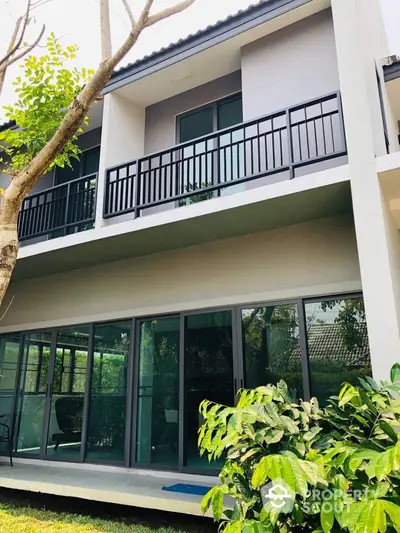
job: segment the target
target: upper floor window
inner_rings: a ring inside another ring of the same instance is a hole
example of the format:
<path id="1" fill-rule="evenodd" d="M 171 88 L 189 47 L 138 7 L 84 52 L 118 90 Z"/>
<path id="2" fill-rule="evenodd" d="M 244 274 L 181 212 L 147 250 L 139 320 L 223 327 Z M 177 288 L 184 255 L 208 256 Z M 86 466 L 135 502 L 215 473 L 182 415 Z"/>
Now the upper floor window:
<path id="1" fill-rule="evenodd" d="M 177 142 L 182 143 L 209 134 L 215 131 L 230 127 L 243 122 L 242 97 L 241 93 L 211 103 L 191 111 L 179 116 L 177 120 Z"/>
<path id="2" fill-rule="evenodd" d="M 67 166 L 63 168 L 59 167 L 56 168 L 54 185 L 58 185 L 86 176 L 97 173 L 99 168 L 100 146 L 97 146 L 83 151 L 79 160 L 72 159 L 71 162 L 72 168 Z"/>

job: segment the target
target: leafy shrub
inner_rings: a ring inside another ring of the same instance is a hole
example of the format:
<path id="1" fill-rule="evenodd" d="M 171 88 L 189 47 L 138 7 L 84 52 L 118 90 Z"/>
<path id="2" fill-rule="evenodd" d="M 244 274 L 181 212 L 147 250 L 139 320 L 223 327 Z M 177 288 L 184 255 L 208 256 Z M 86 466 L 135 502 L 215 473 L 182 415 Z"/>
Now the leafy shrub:
<path id="1" fill-rule="evenodd" d="M 204 498 L 202 504 L 203 513 L 211 507 L 214 519 L 221 522 L 220 528 L 226 533 L 251 533 L 328 532 L 371 533 L 400 531 L 400 402 L 395 398 L 400 392 L 400 365 L 395 365 L 391 372 L 391 381 L 378 384 L 369 377 L 359 379 L 359 385 L 344 384 L 338 397 L 332 397 L 324 409 L 320 408 L 316 399 L 307 402 L 293 403 L 285 382 L 240 392 L 237 407 L 228 407 L 205 401 L 199 407 L 205 421 L 200 430 L 199 445 L 202 454 L 207 453 L 210 461 L 224 456 L 226 460 L 220 475 L 220 484 L 212 488 Z M 290 513 L 282 513 L 264 498 L 267 484 L 281 480 L 290 491 L 293 507 Z"/>

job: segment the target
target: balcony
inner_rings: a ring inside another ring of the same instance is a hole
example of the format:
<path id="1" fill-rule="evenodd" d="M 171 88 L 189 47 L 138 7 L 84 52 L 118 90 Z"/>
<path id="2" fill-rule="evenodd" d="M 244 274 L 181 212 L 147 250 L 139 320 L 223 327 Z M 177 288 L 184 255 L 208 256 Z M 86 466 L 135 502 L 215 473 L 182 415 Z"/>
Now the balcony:
<path id="1" fill-rule="evenodd" d="M 97 174 L 92 174 L 44 190 L 29 196 L 24 200 L 20 214 L 18 228 L 20 242 L 42 237 L 53 238 L 62 236 L 92 228 L 95 218 L 95 212 L 97 181 Z"/>
<path id="2" fill-rule="evenodd" d="M 144 210 L 167 204 L 177 207 L 241 191 L 251 187 L 262 185 L 277 180 L 295 178 L 303 166 L 319 170 L 318 165 L 332 159 L 347 155 L 340 96 L 340 92 L 329 95 L 253 120 L 222 130 L 109 169 L 106 174 L 104 205 L 104 219 L 130 213 L 135 217 L 142 215 Z"/>

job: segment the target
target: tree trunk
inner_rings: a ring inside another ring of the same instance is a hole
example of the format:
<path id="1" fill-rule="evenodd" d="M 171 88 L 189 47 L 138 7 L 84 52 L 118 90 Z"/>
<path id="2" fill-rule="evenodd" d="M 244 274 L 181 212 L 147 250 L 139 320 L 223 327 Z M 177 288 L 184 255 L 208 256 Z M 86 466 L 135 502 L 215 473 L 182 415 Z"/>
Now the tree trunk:
<path id="1" fill-rule="evenodd" d="M 0 95 L 1 95 L 4 84 L 5 78 L 6 70 L 0 70 Z"/>
<path id="2" fill-rule="evenodd" d="M 17 260 L 18 248 L 18 231 L 17 227 L 20 205 L 9 199 L 5 195 L 2 199 L 2 203 L 0 213 L 0 301 L 2 302 L 10 282 L 11 276 Z"/>
<path id="3" fill-rule="evenodd" d="M 109 19 L 109 0 L 100 0 L 100 8 L 102 39 L 102 50 L 103 60 L 91 80 L 85 85 L 80 93 L 69 107 L 58 129 L 44 147 L 33 158 L 24 169 L 17 173 L 12 179 L 3 196 L 0 211 L 0 306 L 1 306 L 15 266 L 18 252 L 18 240 L 17 225 L 19 212 L 24 199 L 32 190 L 43 174 L 45 174 L 57 155 L 61 153 L 68 141 L 75 135 L 92 105 L 99 96 L 107 83 L 114 69 L 133 47 L 144 29 L 189 7 L 196 0 L 183 0 L 174 6 L 165 9 L 150 17 L 150 11 L 154 0 L 147 0 L 141 14 L 136 22 L 127 2 L 124 2 L 132 25 L 131 31 L 123 43 L 115 53 L 111 56 L 111 37 Z M 35 46 L 40 39 L 44 31 L 44 26 L 38 38 L 27 50 Z M 25 28 L 27 23 L 31 2 L 28 0 L 27 16 L 25 18 Z M 17 55 L 13 61 L 22 57 Z M 6 55 L 3 61 L 7 61 Z"/>
<path id="4" fill-rule="evenodd" d="M 111 34 L 110 17 L 109 4 L 109 0 L 102 0 L 100 4 L 100 18 L 101 40 L 101 48 L 102 62 L 110 58 L 112 54 Z"/>

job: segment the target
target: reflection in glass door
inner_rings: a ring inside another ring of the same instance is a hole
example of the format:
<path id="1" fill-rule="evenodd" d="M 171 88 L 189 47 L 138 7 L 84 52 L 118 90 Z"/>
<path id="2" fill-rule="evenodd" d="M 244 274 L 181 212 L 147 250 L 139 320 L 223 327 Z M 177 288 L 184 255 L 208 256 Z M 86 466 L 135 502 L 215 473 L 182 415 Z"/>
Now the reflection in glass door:
<path id="1" fill-rule="evenodd" d="M 139 322 L 139 361 L 136 459 L 139 464 L 152 464 L 177 470 L 178 464 L 179 438 L 179 358 L 180 324 L 179 316 L 147 320 Z"/>
<path id="2" fill-rule="evenodd" d="M 82 430 L 88 356 L 89 327 L 78 327 L 77 328 L 63 329 L 58 330 L 55 356 L 54 371 L 51 389 L 51 405 L 46 454 L 64 459 L 79 460 L 80 456 L 82 436 Z"/>
<path id="3" fill-rule="evenodd" d="M 131 321 L 95 325 L 94 330 L 94 347 L 92 380 L 90 394 L 90 400 L 88 436 L 86 460 L 99 462 L 124 462 L 125 430 L 126 420 L 127 378 L 128 356 L 130 347 Z"/>
<path id="4" fill-rule="evenodd" d="M 281 379 L 285 380 L 294 399 L 303 398 L 302 372 L 298 313 L 297 304 L 284 304 L 264 307 L 244 309 L 241 311 L 244 373 L 244 383 L 246 388 L 253 388 L 269 384 L 275 384 Z"/>
<path id="5" fill-rule="evenodd" d="M 184 365 L 185 372 L 184 389 L 184 419 L 185 427 L 184 436 L 185 466 L 192 470 L 197 470 L 207 468 L 219 468 L 217 462 L 209 463 L 206 457 L 200 457 L 197 445 L 198 431 L 203 422 L 199 410 L 200 403 L 205 399 L 226 405 L 233 405 L 235 392 L 233 386 L 234 370 L 232 324 L 232 311 L 221 311 L 192 315 L 185 317 L 185 342 Z"/>
<path id="6" fill-rule="evenodd" d="M 51 332 L 45 332 L 37 333 L 33 332 L 24 336 L 23 355 L 17 397 L 16 423 L 15 430 L 15 451 L 25 454 L 34 455 L 40 455 L 43 442 L 44 419 L 48 386 L 47 388 L 51 346 Z"/>

